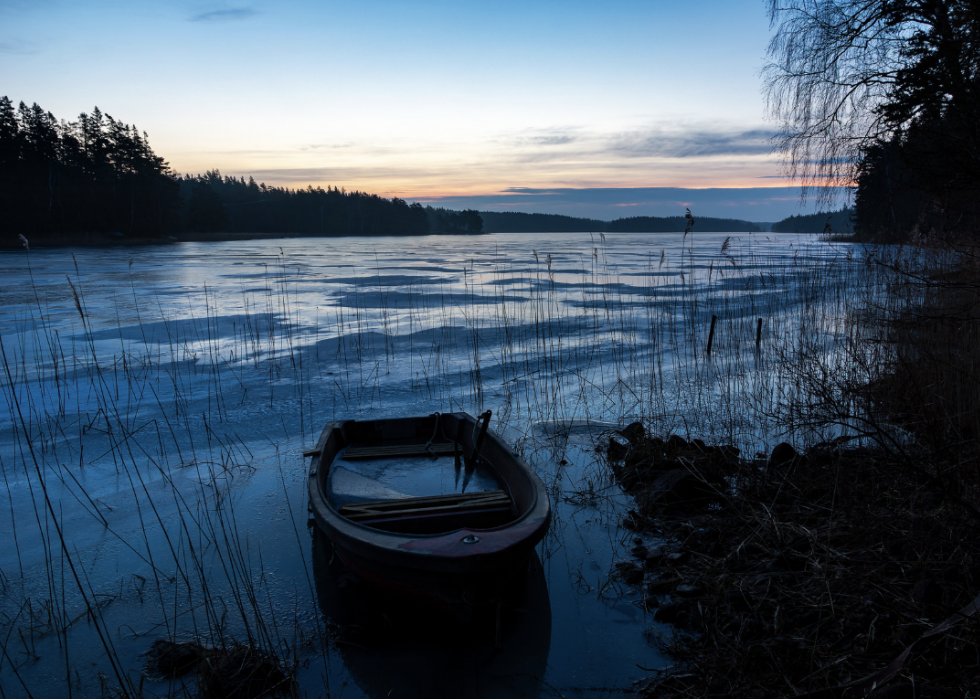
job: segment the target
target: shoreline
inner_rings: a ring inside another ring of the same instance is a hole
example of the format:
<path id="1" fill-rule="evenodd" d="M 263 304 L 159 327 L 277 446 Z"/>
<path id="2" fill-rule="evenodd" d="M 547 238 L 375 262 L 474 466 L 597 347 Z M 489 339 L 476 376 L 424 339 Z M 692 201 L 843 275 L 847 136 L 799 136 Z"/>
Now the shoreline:
<path id="1" fill-rule="evenodd" d="M 418 234 L 397 235 L 313 235 L 305 233 L 272 233 L 218 232 L 216 233 L 183 233 L 179 235 L 160 238 L 140 236 L 118 236 L 111 234 L 80 234 L 73 236 L 59 236 L 41 240 L 26 236 L 32 249 L 49 249 L 79 247 L 96 247 L 129 246 L 137 247 L 157 245 L 168 245 L 189 242 L 219 242 L 305 238 L 318 239 L 401 237 L 411 237 Z M 24 244 L 15 237 L 9 237 L 0 241 L 0 251 L 24 250 Z M 429 233 L 424 235 L 433 236 L 458 235 L 474 236 L 490 235 L 487 233 L 448 232 L 450 233 Z"/>
<path id="2" fill-rule="evenodd" d="M 939 492 L 915 467 L 882 450 L 836 443 L 817 445 L 801 455 L 786 442 L 777 446 L 769 458 L 741 459 L 730 446 L 708 446 L 699 440 L 647 438 L 638 422 L 610 441 L 607 457 L 614 477 L 637 504 L 621 525 L 635 533 L 632 560 L 618 562 L 612 575 L 642 593 L 638 604 L 675 631 L 663 635 L 652 629 L 651 641 L 678 664 L 646 680 L 639 695 L 667 699 L 708 696 L 774 698 L 794 695 L 825 699 L 845 696 L 946 698 L 977 688 L 980 629 L 976 616 L 980 583 L 980 551 L 976 523 L 954 494 Z"/>

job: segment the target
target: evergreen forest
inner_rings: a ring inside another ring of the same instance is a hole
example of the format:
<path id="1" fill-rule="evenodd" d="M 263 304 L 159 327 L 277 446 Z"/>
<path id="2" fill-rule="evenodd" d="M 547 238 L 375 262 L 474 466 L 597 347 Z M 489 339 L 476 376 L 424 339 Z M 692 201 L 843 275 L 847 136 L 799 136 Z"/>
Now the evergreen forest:
<path id="1" fill-rule="evenodd" d="M 854 213 L 851 208 L 844 207 L 839 210 L 805 215 L 794 215 L 773 224 L 771 231 L 785 233 L 813 233 L 831 236 L 850 236 L 854 234 L 853 217 Z"/>
<path id="2" fill-rule="evenodd" d="M 16 233 L 37 244 L 84 244 L 131 239 L 167 239 L 249 233 L 326 236 L 416 235 L 434 233 L 482 233 L 482 219 L 476 211 L 449 211 L 334 187 L 297 189 L 270 187 L 243 178 L 223 177 L 217 169 L 201 175 L 179 175 L 150 147 L 147 134 L 96 109 L 70 122 L 58 119 L 37 104 L 15 106 L 6 95 L 0 98 L 0 201 L 8 233 L 1 242 L 5 246 L 17 245 Z"/>
<path id="3" fill-rule="evenodd" d="M 608 221 L 554 214 L 533 214 L 513 212 L 494 212 L 482 211 L 481 215 L 484 223 L 484 231 L 490 233 L 539 233 L 562 232 L 617 232 L 640 233 L 679 233 L 685 231 L 687 220 L 682 216 L 661 217 L 643 216 L 623 218 Z M 757 232 L 761 230 L 759 225 L 745 220 L 696 216 L 694 228 L 695 232 Z"/>
<path id="4" fill-rule="evenodd" d="M 684 216 L 662 217 L 638 216 L 618 219 L 608 223 L 607 232 L 685 232 L 687 222 Z M 695 222 L 693 230 L 697 232 L 760 232 L 760 227 L 756 224 L 748 221 L 736 219 L 695 216 Z"/>
<path id="5" fill-rule="evenodd" d="M 607 230 L 609 221 L 553 214 L 510 212 L 494 212 L 482 211 L 481 215 L 484 223 L 484 230 L 489 233 L 523 233 L 530 232 L 539 233 L 562 232 L 602 232 Z"/>

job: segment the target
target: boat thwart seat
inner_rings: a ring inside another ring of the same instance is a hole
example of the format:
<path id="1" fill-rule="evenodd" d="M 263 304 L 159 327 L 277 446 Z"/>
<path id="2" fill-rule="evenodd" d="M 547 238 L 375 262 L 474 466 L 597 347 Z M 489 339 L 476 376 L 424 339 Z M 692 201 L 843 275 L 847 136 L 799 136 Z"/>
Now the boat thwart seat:
<path id="1" fill-rule="evenodd" d="M 382 458 L 422 456 L 451 456 L 458 452 L 458 446 L 453 442 L 434 442 L 427 444 L 374 445 L 353 445 L 347 448 L 343 456 L 344 460 L 351 461 Z"/>
<path id="2" fill-rule="evenodd" d="M 491 528 L 505 524 L 513 519 L 513 505 L 510 497 L 503 489 L 470 493 L 382 500 L 343 505 L 339 511 L 340 515 L 354 522 L 386 531 L 422 533 L 444 532 L 459 528 Z"/>

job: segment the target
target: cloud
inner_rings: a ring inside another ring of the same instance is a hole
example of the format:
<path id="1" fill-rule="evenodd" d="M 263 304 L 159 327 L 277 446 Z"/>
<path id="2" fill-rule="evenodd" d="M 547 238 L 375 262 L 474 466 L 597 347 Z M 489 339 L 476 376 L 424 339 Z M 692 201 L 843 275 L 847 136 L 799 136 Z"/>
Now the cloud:
<path id="1" fill-rule="evenodd" d="M 506 146 L 513 163 L 528 164 L 613 161 L 625 163 L 646 160 L 697 160 L 730 158 L 753 158 L 769 156 L 773 151 L 772 140 L 776 134 L 775 130 L 759 127 L 747 128 L 715 123 L 688 124 L 682 123 L 666 123 L 620 132 L 604 133 L 572 127 L 530 130 L 502 135 L 494 141 Z"/>
<path id="2" fill-rule="evenodd" d="M 300 151 L 312 151 L 328 149 L 328 150 L 349 149 L 357 146 L 358 144 L 352 141 L 343 143 L 333 144 L 315 143 L 317 144 L 308 144 L 300 147 Z"/>
<path id="3" fill-rule="evenodd" d="M 676 158 L 767 155 L 772 151 L 772 140 L 777 132 L 766 129 L 752 129 L 737 131 L 721 129 L 700 128 L 702 129 L 673 131 L 658 129 L 628 133 L 612 138 L 609 149 L 629 157 L 659 157 Z"/>
<path id="4" fill-rule="evenodd" d="M 525 194 L 529 195 L 534 194 L 556 194 L 563 191 L 575 191 L 565 188 L 551 189 L 547 189 L 523 187 L 509 187 L 502 190 L 504 193 L 511 194 Z"/>
<path id="5" fill-rule="evenodd" d="M 33 43 L 18 41 L 9 41 L 7 42 L 0 42 L 0 53 L 16 55 L 33 55 L 39 52 L 37 48 Z"/>
<path id="6" fill-rule="evenodd" d="M 577 142 L 589 136 L 582 133 L 581 129 L 573 127 L 551 127 L 549 128 L 540 128 L 524 129 L 517 132 L 505 134 L 494 140 L 498 143 L 514 149 L 561 146 Z"/>
<path id="7" fill-rule="evenodd" d="M 530 139 L 530 142 L 539 145 L 546 146 L 563 145 L 571 143 L 577 140 L 575 137 L 568 135 L 554 135 L 552 136 L 541 136 Z"/>
<path id="8" fill-rule="evenodd" d="M 258 181 L 265 181 L 291 187 L 304 186 L 308 183 L 328 183 L 338 186 L 342 185 L 381 194 L 379 189 L 369 183 L 379 180 L 383 181 L 402 180 L 423 183 L 427 181 L 445 181 L 453 176 L 455 168 L 429 167 L 422 171 L 410 165 L 400 166 L 380 163 L 376 165 L 344 166 L 249 168 L 242 171 L 241 175 L 251 175 Z"/>
<path id="9" fill-rule="evenodd" d="M 207 11 L 194 16 L 188 20 L 192 22 L 220 22 L 241 20 L 249 18 L 258 14 L 255 9 L 246 7 Z"/>
<path id="10" fill-rule="evenodd" d="M 568 145 L 582 140 L 582 135 L 565 132 L 558 130 L 552 130 L 546 133 L 533 135 L 519 135 L 513 137 L 510 145 L 515 147 L 522 148 L 547 147 Z"/>

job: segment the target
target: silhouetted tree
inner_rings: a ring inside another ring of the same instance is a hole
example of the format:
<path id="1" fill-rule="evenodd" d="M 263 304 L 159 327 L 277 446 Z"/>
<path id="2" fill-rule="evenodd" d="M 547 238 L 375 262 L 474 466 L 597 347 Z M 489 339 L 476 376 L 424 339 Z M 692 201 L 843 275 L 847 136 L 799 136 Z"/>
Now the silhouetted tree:
<path id="1" fill-rule="evenodd" d="M 9 166 L 19 158 L 19 131 L 15 112 L 12 102 L 6 95 L 0 98 L 0 166 Z"/>
<path id="2" fill-rule="evenodd" d="M 980 68 L 980 5 L 974 0 L 770 0 L 770 17 L 778 29 L 769 49 L 772 61 L 767 68 L 770 109 L 782 121 L 781 142 L 789 172 L 803 181 L 804 193 L 815 187 L 828 196 L 836 183 L 857 180 L 858 185 L 878 188 L 856 199 L 857 216 L 862 232 L 894 225 L 917 228 L 956 221 L 960 235 L 971 229 L 979 234 L 977 201 L 980 190 Z M 886 192 L 906 192 L 900 206 L 916 203 L 917 212 L 899 215 L 892 205 L 884 206 Z M 876 219 L 877 212 L 890 215 L 892 219 Z"/>
<path id="3" fill-rule="evenodd" d="M 55 239 L 61 242 L 85 242 L 103 233 L 156 237 L 171 236 L 184 230 L 197 233 L 237 232 L 262 234 L 341 235 L 418 235 L 432 232 L 428 210 L 419 204 L 335 188 L 308 187 L 296 190 L 256 183 L 253 178 L 227 177 L 215 169 L 196 176 L 179 176 L 151 149 L 147 134 L 96 109 L 72 122 L 61 122 L 37 105 L 20 104 L 16 111 L 9 97 L 0 97 L 0 200 L 11 235 L 6 245 L 16 244 L 16 233 L 24 233 L 37 243 Z M 456 212 L 440 210 L 444 227 L 436 227 L 435 232 L 479 233 L 483 222 L 476 211 Z"/>
<path id="4" fill-rule="evenodd" d="M 12 232 L 27 234 L 37 242 L 55 238 L 64 242 L 85 242 L 91 234 L 118 232 L 140 235 L 165 235 L 179 228 L 177 182 L 166 163 L 152 152 L 146 136 L 133 127 L 113 119 L 96 108 L 91 115 L 81 114 L 76 122 L 58 122 L 53 115 L 35 104 L 29 107 L 22 101 L 15 114 L 10 98 L 0 99 L 0 199 Z"/>

